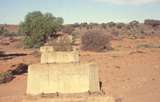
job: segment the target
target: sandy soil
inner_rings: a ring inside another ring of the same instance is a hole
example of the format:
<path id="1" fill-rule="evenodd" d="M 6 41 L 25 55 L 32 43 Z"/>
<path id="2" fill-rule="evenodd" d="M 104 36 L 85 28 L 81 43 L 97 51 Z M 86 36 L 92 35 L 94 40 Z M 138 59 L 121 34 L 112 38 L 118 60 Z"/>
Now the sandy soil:
<path id="1" fill-rule="evenodd" d="M 103 53 L 85 52 L 81 51 L 80 56 L 80 60 L 83 62 L 95 62 L 99 65 L 99 69 L 100 79 L 102 81 L 102 85 L 104 92 L 105 90 L 106 95 L 113 96 L 117 101 L 118 102 L 160 102 L 160 48 L 139 48 L 138 46 L 142 44 L 147 44 L 160 45 L 160 37 L 155 36 L 157 37 L 149 37 L 141 39 L 128 39 L 126 38 L 122 40 L 116 40 L 112 41 L 112 45 L 114 49 L 114 50 L 107 52 Z M 16 78 L 12 81 L 8 83 L 0 85 L 0 102 L 21 102 L 24 96 L 25 96 L 26 84 L 26 80 L 27 74 L 24 75 L 16 76 Z M 0 51 L 3 51 L 11 53 L 15 53 L 16 52 L 21 53 L 25 53 L 29 54 L 25 56 L 20 56 L 16 57 L 16 56 L 11 59 L 4 60 L 0 60 L 0 71 L 5 71 L 12 68 L 12 64 L 13 65 L 23 62 L 28 64 L 35 63 L 39 62 L 39 57 L 34 55 L 33 52 L 36 50 L 27 49 L 25 50 L 21 48 L 16 48 L 16 47 L 12 45 L 15 45 L 18 43 L 16 42 L 7 46 L 5 45 L 0 45 Z"/>

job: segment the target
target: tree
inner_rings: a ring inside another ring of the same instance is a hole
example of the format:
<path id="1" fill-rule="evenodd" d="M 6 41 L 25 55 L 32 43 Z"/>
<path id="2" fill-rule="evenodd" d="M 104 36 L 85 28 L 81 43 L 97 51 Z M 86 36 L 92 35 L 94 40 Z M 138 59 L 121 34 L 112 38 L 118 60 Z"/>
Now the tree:
<path id="1" fill-rule="evenodd" d="M 63 23 L 63 18 L 58 17 L 54 17 L 51 13 L 46 13 L 44 14 L 39 11 L 33 11 L 35 12 L 31 12 L 26 15 L 25 18 L 24 23 L 23 21 L 20 25 L 20 32 L 25 35 L 25 37 L 24 42 L 27 47 L 39 47 L 45 43 L 48 37 L 54 34 L 56 34 L 56 33 L 61 27 Z"/>

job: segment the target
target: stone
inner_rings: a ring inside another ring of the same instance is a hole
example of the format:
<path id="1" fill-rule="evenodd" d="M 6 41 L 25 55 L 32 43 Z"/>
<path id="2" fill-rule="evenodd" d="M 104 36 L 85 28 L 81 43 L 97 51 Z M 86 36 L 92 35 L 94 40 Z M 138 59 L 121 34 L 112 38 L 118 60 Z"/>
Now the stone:
<path id="1" fill-rule="evenodd" d="M 28 70 L 27 89 L 27 94 L 34 95 L 36 95 L 44 93 L 65 93 L 63 94 L 70 93 L 82 93 L 90 91 L 91 92 L 100 92 L 99 85 L 98 68 L 96 64 L 92 63 L 65 63 L 63 64 L 34 64 L 29 66 Z"/>

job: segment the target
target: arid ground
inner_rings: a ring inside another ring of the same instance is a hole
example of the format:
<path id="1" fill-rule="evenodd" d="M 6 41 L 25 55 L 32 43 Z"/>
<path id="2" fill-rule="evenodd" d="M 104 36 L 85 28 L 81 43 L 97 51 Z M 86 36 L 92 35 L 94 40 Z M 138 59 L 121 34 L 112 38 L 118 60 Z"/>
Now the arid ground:
<path id="1" fill-rule="evenodd" d="M 80 60 L 83 62 L 96 62 L 99 66 L 99 75 L 102 82 L 102 87 L 106 95 L 113 96 L 117 102 L 160 102 L 160 37 L 156 36 L 133 39 L 126 38 L 119 40 L 113 40 L 112 43 L 113 50 L 106 52 L 100 53 L 90 52 L 86 52 L 80 51 Z M 15 67 L 12 67 L 20 63 L 30 64 L 34 63 L 38 63 L 40 59 L 37 53 L 37 49 L 24 49 L 20 47 L 21 45 L 20 39 L 15 40 L 17 41 L 10 42 L 6 44 L 7 40 L 8 42 L 7 38 L 1 38 L 0 51 L 2 51 L 8 56 L 0 58 L 0 71 L 6 71 Z M 0 85 L 0 102 L 21 102 L 25 96 L 27 74 L 19 75 L 14 78 L 11 82 Z M 19 56 L 14 56 L 15 52 Z"/>

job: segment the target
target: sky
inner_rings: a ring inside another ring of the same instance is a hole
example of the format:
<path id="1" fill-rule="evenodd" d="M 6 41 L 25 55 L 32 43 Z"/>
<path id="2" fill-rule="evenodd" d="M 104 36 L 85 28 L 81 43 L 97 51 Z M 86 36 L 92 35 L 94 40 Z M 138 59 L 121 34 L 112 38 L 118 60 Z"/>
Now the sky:
<path id="1" fill-rule="evenodd" d="M 100 23 L 113 21 L 114 22 L 129 22 L 135 20 L 142 22 L 146 19 L 160 19 L 160 0 L 0 0 L 0 24 L 19 24 L 19 23 L 24 21 L 24 19 L 25 15 L 29 12 L 36 11 L 40 11 L 43 13 L 49 12 L 53 14 L 53 15 L 57 17 L 61 17 L 64 19 L 64 23 L 66 24 L 86 22 L 90 23 L 91 22 L 95 22 Z"/>

